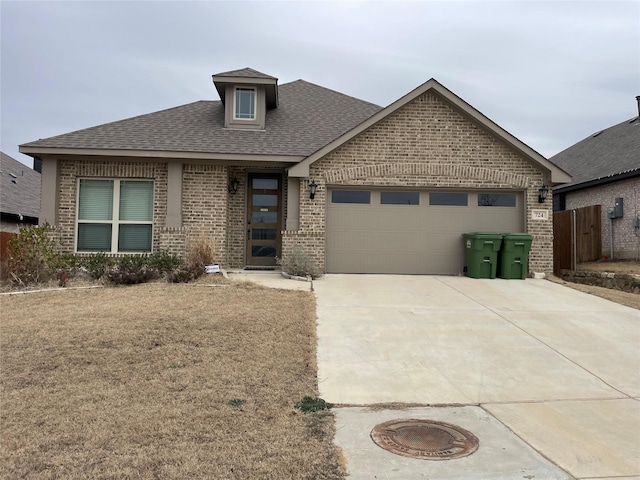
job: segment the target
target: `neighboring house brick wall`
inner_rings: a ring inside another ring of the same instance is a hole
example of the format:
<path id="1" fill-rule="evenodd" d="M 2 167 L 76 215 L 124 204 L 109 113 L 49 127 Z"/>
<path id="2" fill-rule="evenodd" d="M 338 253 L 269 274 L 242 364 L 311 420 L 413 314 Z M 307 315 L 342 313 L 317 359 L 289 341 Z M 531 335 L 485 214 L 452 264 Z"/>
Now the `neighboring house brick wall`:
<path id="1" fill-rule="evenodd" d="M 315 249 L 308 253 L 315 258 L 324 259 L 325 239 L 326 191 L 331 185 L 361 185 L 415 187 L 484 188 L 508 188 L 525 191 L 525 228 L 534 238 L 530 259 L 530 272 L 550 272 L 552 268 L 552 203 L 550 199 L 544 204 L 537 203 L 538 188 L 545 182 L 542 173 L 504 144 L 430 93 L 425 93 L 401 109 L 310 166 L 310 176 L 319 186 L 314 200 L 310 200 L 306 185 L 301 184 L 300 231 L 295 234 L 286 231 L 286 244 L 306 244 Z M 530 221 L 532 208 L 547 210 L 549 219 L 545 221 Z M 324 270 L 324 262 L 319 267 Z"/>
<path id="2" fill-rule="evenodd" d="M 622 197 L 624 202 L 624 217 L 612 219 L 614 244 L 614 258 L 627 259 L 636 259 L 640 250 L 640 231 L 634 228 L 634 221 L 640 214 L 640 177 L 636 177 L 590 188 L 566 193 L 565 200 L 565 209 L 569 210 L 594 205 L 601 205 L 602 212 L 601 216 L 602 236 L 602 257 L 609 257 L 611 253 L 610 220 L 607 215 L 607 208 L 615 206 L 615 198 Z"/>

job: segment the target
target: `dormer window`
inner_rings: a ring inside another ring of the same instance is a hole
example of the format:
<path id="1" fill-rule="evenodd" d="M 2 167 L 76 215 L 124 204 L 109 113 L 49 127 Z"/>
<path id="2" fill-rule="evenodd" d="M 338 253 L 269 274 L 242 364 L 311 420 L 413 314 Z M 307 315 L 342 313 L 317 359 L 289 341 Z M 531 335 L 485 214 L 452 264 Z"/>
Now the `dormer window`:
<path id="1" fill-rule="evenodd" d="M 249 68 L 221 73 L 213 76 L 213 81 L 224 107 L 224 127 L 231 129 L 256 130 L 266 130 L 266 123 L 267 111 L 278 107 L 277 78 L 265 74 Z"/>
<path id="2" fill-rule="evenodd" d="M 234 119 L 247 120 L 255 120 L 255 108 L 256 92 L 255 88 L 240 87 L 235 89 Z"/>

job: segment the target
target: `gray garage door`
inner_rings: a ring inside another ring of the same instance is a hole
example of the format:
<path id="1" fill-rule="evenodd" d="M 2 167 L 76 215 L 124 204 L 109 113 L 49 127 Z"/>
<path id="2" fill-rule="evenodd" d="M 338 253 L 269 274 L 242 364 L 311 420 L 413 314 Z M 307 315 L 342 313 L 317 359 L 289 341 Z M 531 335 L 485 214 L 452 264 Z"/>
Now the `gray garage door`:
<path id="1" fill-rule="evenodd" d="M 476 231 L 507 232 L 522 232 L 524 227 L 523 211 L 523 193 L 517 192 L 473 191 L 469 192 L 453 191 L 363 190 L 334 189 L 329 191 L 327 211 L 326 256 L 326 271 L 332 273 L 460 274 L 463 270 L 464 258 L 462 233 Z"/>

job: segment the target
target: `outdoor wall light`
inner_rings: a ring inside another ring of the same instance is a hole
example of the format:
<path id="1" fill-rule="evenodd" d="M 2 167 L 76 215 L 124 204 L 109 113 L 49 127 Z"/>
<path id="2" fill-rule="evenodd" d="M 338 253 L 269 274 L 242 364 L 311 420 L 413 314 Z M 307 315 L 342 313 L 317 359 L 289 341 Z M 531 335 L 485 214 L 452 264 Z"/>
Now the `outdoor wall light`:
<path id="1" fill-rule="evenodd" d="M 318 186 L 313 179 L 309 183 L 310 199 L 314 199 L 316 191 Z"/>
<path id="2" fill-rule="evenodd" d="M 538 202 L 540 203 L 544 203 L 547 197 L 548 190 L 549 190 L 547 186 L 544 183 L 539 189 Z"/>
<path id="3" fill-rule="evenodd" d="M 237 192 L 240 181 L 234 176 L 232 180 L 230 182 L 228 188 L 228 192 L 232 194 L 234 194 Z"/>

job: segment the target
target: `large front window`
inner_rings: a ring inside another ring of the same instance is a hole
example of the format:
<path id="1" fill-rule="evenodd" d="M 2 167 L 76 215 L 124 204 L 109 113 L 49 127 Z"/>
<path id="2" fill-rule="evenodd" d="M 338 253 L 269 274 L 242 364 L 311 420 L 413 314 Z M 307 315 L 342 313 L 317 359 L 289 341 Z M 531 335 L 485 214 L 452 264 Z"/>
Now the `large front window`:
<path id="1" fill-rule="evenodd" d="M 153 214 L 153 181 L 143 180 L 134 180 L 80 179 L 79 186 L 77 224 L 77 252 L 133 253 L 151 251 Z"/>
<path id="2" fill-rule="evenodd" d="M 252 120 L 255 119 L 255 89 L 251 88 L 236 88 L 235 93 L 235 102 L 234 119 Z"/>

